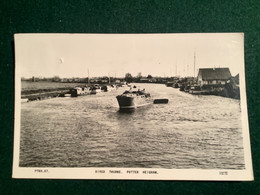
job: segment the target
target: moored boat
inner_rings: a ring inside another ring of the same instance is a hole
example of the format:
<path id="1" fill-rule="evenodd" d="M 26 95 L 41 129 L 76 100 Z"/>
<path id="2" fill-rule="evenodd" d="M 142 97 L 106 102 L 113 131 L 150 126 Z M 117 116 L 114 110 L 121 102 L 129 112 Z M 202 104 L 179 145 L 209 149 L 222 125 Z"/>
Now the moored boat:
<path id="1" fill-rule="evenodd" d="M 197 95 L 201 95 L 202 94 L 201 87 L 199 86 L 191 86 L 189 90 L 189 93 L 192 94 Z"/>
<path id="2" fill-rule="evenodd" d="M 96 84 L 90 87 L 90 94 L 96 94 L 101 92 L 101 87 L 97 84 Z"/>
<path id="3" fill-rule="evenodd" d="M 116 90 L 116 86 L 112 85 L 105 85 L 101 87 L 101 91 L 102 91 L 106 92 Z"/>
<path id="4" fill-rule="evenodd" d="M 71 98 L 72 97 L 76 97 L 80 95 L 81 95 L 82 91 L 82 88 L 78 87 L 74 87 L 76 88 L 70 89 Z"/>
<path id="5" fill-rule="evenodd" d="M 181 85 L 179 89 L 180 91 L 184 91 L 185 90 L 185 86 L 183 85 Z"/>
<path id="6" fill-rule="evenodd" d="M 189 93 L 189 91 L 191 87 L 190 85 L 186 85 L 184 89 L 185 92 L 188 93 Z"/>
<path id="7" fill-rule="evenodd" d="M 76 96 L 86 95 L 90 93 L 90 89 L 87 87 L 74 87 L 76 88 L 70 89 L 69 95 L 70 93 L 71 97 L 78 97 Z"/>
<path id="8" fill-rule="evenodd" d="M 145 92 L 145 89 L 141 90 L 133 91 L 132 90 L 126 91 L 121 95 L 116 96 L 120 109 L 132 109 L 144 106 L 150 104 L 154 103 L 153 102 L 152 98 L 151 98 L 150 94 Z"/>
<path id="9" fill-rule="evenodd" d="M 168 87 L 173 87 L 173 84 L 175 83 L 171 82 L 167 82 L 166 85 Z"/>

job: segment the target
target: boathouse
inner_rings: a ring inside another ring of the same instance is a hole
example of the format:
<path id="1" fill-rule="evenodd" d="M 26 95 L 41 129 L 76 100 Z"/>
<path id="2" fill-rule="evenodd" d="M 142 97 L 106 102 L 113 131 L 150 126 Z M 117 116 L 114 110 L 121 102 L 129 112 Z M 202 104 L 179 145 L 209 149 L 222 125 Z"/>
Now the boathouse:
<path id="1" fill-rule="evenodd" d="M 229 68 L 200 68 L 199 71 L 197 80 L 199 85 L 215 85 L 219 84 L 223 85 L 227 83 L 227 81 L 231 78 L 231 74 Z"/>

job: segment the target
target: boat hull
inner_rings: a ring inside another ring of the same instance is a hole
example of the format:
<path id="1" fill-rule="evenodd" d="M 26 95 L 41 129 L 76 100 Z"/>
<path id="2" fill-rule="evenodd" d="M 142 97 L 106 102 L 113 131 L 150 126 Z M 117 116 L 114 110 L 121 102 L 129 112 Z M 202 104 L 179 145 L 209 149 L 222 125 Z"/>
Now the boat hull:
<path id="1" fill-rule="evenodd" d="M 130 96 L 120 96 L 120 95 L 116 97 L 119 105 L 120 109 L 132 109 L 148 105 L 154 102 L 152 100 L 151 98 L 148 98 L 144 96 L 135 96 L 137 97 L 133 96 L 132 97 Z"/>
<path id="2" fill-rule="evenodd" d="M 90 92 L 90 94 L 96 94 L 101 92 L 101 89 L 92 89 Z"/>

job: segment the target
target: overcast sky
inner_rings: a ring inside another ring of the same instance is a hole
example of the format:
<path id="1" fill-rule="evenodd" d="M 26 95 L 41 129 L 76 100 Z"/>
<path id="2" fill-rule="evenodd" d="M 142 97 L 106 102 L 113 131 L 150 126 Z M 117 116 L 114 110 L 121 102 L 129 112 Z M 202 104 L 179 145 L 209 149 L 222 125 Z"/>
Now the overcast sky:
<path id="1" fill-rule="evenodd" d="M 99 76 L 113 76 L 122 77 L 128 72 L 135 76 L 140 72 L 146 77 L 149 73 L 153 76 L 194 76 L 194 52 L 196 57 L 195 61 L 196 77 L 199 68 L 229 67 L 232 75 L 234 76 L 241 71 L 244 64 L 244 45 L 243 34 L 235 33 L 212 33 L 208 34 L 18 34 L 15 38 L 15 48 L 16 66 L 20 66 L 21 76 L 26 77 L 38 76 L 47 77 L 57 76 L 64 77 L 88 77 L 88 69 L 90 77 Z"/>

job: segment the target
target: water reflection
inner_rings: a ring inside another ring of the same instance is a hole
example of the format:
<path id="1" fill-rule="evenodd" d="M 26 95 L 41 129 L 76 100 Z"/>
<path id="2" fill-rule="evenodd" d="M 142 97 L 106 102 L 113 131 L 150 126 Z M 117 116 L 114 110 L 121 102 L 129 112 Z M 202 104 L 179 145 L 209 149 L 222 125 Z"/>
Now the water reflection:
<path id="1" fill-rule="evenodd" d="M 130 115 L 134 113 L 135 113 L 136 109 L 132 108 L 134 109 L 120 109 L 116 112 L 119 114 L 130 114 Z"/>

